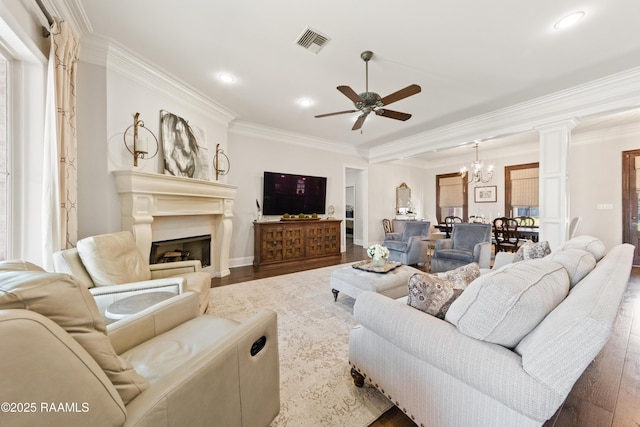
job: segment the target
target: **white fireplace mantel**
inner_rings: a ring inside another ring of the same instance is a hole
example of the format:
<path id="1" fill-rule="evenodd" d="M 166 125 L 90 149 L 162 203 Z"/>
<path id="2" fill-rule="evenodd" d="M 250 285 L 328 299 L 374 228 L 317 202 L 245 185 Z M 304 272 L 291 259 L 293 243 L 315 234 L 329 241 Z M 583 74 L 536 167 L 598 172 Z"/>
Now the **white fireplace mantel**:
<path id="1" fill-rule="evenodd" d="M 121 207 L 121 226 L 123 230 L 129 230 L 133 232 L 139 248 L 148 258 L 153 240 L 152 225 L 155 217 L 180 217 L 196 215 L 208 215 L 213 217 L 211 253 L 212 273 L 215 277 L 222 277 L 229 274 L 229 254 L 232 231 L 233 204 L 236 194 L 237 186 L 174 176 L 124 170 L 114 172 L 116 189 L 120 195 Z"/>

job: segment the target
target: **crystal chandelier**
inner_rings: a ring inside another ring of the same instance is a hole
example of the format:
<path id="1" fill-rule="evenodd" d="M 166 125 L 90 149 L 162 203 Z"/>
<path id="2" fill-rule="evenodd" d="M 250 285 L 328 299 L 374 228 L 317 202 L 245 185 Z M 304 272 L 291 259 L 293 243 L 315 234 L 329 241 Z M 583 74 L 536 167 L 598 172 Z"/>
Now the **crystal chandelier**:
<path id="1" fill-rule="evenodd" d="M 475 145 L 475 161 L 470 164 L 470 168 L 464 167 L 459 171 L 462 177 L 468 176 L 468 184 L 477 183 L 485 183 L 489 182 L 492 178 L 494 170 L 494 165 L 489 165 L 486 171 L 486 176 L 483 172 L 483 164 L 479 161 L 478 152 L 478 148 L 479 144 L 477 142 Z"/>

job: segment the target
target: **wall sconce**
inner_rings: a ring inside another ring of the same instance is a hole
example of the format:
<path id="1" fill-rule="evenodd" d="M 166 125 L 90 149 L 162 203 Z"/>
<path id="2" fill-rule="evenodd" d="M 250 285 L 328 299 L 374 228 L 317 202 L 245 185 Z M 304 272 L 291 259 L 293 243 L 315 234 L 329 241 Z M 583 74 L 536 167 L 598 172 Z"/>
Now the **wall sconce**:
<path id="1" fill-rule="evenodd" d="M 139 119 L 140 113 L 135 113 L 134 118 L 134 123 L 125 130 L 123 138 L 125 146 L 129 152 L 133 155 L 134 160 L 133 164 L 136 168 L 138 165 L 138 159 L 149 159 L 153 158 L 157 155 L 159 147 L 158 140 L 151 130 L 145 127 L 144 122 Z M 152 136 L 155 143 L 155 151 L 152 155 L 148 155 L 148 139 L 142 134 L 140 134 L 140 129 L 144 129 Z M 132 137 L 130 130 L 132 130 L 133 134 Z M 132 150 L 130 147 L 132 144 Z"/>
<path id="2" fill-rule="evenodd" d="M 219 146 L 221 144 L 216 144 L 216 152 L 214 156 L 213 162 L 213 166 L 216 174 L 216 182 L 218 179 L 219 175 L 225 175 L 229 173 L 230 167 L 230 162 L 227 156 L 224 152 Z"/>

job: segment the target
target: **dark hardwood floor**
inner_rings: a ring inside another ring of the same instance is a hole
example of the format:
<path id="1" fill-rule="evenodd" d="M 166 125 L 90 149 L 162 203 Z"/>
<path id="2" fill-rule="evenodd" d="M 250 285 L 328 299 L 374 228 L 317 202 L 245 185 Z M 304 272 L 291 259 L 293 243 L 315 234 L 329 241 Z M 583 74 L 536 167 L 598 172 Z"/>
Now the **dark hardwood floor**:
<path id="1" fill-rule="evenodd" d="M 212 278 L 212 287 L 222 286 L 252 280 L 303 271 L 343 263 L 354 262 L 367 259 L 366 249 L 360 246 L 354 246 L 351 239 L 347 239 L 346 251 L 341 253 L 341 259 L 306 261 L 297 265 L 265 269 L 257 271 L 251 266 L 244 266 L 230 269 L 231 275 L 221 278 Z"/>
<path id="2" fill-rule="evenodd" d="M 601 352 L 578 380 L 564 403 L 554 416 L 544 424 L 544 427 L 640 427 L 640 267 L 633 267 L 628 286 L 619 310 L 613 334 Z M 365 248 L 353 245 L 348 241 L 347 250 L 338 261 L 307 263 L 299 266 L 273 269 L 256 272 L 252 266 L 232 268 L 230 276 L 212 279 L 212 287 L 220 286 L 342 263 L 359 261 L 367 257 Z M 411 427 L 416 426 L 403 412 L 394 406 L 368 427 Z"/>

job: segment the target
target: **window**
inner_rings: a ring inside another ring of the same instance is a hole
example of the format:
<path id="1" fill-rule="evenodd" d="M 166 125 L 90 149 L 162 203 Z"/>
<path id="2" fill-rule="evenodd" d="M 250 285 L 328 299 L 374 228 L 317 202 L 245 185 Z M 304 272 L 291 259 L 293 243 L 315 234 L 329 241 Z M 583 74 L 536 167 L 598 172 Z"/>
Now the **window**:
<path id="1" fill-rule="evenodd" d="M 0 260 L 5 260 L 7 257 L 8 237 L 9 199 L 9 171 L 8 162 L 9 156 L 8 151 L 7 130 L 7 76 L 8 62 L 5 57 L 0 54 Z"/>
<path id="2" fill-rule="evenodd" d="M 467 216 L 467 181 L 458 173 L 452 173 L 450 174 L 436 175 L 436 202 L 437 206 L 436 213 L 438 223 L 443 223 L 446 216 L 457 216 L 466 220 Z"/>
<path id="3" fill-rule="evenodd" d="M 506 213 L 511 217 L 527 216 L 536 219 L 539 217 L 539 163 L 532 163 L 505 167 L 505 203 Z"/>

